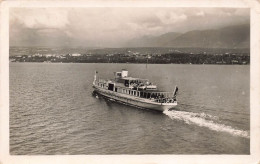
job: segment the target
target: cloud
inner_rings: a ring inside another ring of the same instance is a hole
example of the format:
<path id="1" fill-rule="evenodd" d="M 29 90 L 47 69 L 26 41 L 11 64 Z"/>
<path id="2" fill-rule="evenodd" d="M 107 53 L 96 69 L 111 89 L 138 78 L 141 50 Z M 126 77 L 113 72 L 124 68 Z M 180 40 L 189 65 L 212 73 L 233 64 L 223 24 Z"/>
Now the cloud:
<path id="1" fill-rule="evenodd" d="M 171 12 L 167 11 L 159 11 L 157 14 L 157 15 L 163 23 L 167 25 L 168 24 L 174 24 L 178 22 L 181 22 L 187 19 L 187 16 L 185 14 L 181 13 L 176 13 L 172 11 Z"/>
<path id="2" fill-rule="evenodd" d="M 62 9 L 58 9 L 52 10 L 45 8 L 36 8 L 32 9 L 20 8 L 15 8 L 17 9 L 12 9 L 11 14 L 11 22 L 13 21 L 17 21 L 17 20 L 23 23 L 24 26 L 28 28 L 62 28 L 66 26 L 69 23 L 67 19 L 68 10 Z"/>
<path id="3" fill-rule="evenodd" d="M 46 46 L 50 45 L 63 46 L 67 45 L 76 46 L 93 46 L 116 47 L 123 45 L 127 41 L 134 38 L 145 36 L 154 36 L 163 34 L 169 32 L 184 32 L 192 30 L 200 30 L 213 28 L 217 28 L 230 25 L 249 22 L 249 9 L 212 8 L 14 8 L 10 10 L 10 45 L 32 45 L 43 44 Z"/>
<path id="4" fill-rule="evenodd" d="M 196 16 L 205 16 L 205 13 L 202 11 L 200 11 L 196 13 Z"/>

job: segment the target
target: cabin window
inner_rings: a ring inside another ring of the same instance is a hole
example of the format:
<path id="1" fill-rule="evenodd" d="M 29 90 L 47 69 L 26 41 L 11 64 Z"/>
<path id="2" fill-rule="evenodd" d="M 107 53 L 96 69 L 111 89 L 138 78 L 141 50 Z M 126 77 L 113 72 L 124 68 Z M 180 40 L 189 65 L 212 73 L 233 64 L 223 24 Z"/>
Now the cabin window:
<path id="1" fill-rule="evenodd" d="M 113 90 L 114 88 L 114 84 L 109 84 L 108 86 L 108 90 L 114 91 Z"/>
<path id="2" fill-rule="evenodd" d="M 127 86 L 128 88 L 129 84 L 129 80 L 125 80 L 125 86 Z"/>
<path id="3" fill-rule="evenodd" d="M 118 88 L 116 87 L 115 87 L 115 91 L 116 93 Z"/>
<path id="4" fill-rule="evenodd" d="M 128 90 L 128 94 L 130 95 L 130 90 Z"/>
<path id="5" fill-rule="evenodd" d="M 143 92 L 140 92 L 140 97 L 143 97 Z"/>

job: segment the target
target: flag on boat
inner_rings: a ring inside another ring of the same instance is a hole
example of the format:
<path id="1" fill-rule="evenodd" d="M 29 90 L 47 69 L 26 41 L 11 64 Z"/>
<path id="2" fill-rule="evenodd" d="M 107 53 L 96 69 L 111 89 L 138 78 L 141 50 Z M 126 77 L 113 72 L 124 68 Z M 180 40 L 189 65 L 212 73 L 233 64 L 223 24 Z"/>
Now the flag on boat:
<path id="1" fill-rule="evenodd" d="M 178 92 L 178 87 L 176 85 L 174 92 L 173 91 L 173 96 L 174 98 L 177 94 Z"/>

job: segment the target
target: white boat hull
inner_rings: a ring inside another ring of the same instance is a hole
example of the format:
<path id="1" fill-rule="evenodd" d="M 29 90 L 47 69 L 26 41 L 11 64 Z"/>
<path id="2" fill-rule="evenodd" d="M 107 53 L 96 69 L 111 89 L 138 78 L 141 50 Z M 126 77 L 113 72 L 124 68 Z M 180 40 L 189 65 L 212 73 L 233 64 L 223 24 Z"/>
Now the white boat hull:
<path id="1" fill-rule="evenodd" d="M 162 111 L 174 108 L 176 105 L 177 107 L 177 102 L 171 103 L 160 103 L 152 101 L 149 99 L 142 98 L 135 96 L 133 96 L 116 92 L 115 92 L 93 85 L 94 88 L 97 93 L 105 97 L 127 105 L 134 106 L 140 108 L 150 109 L 160 111 Z"/>

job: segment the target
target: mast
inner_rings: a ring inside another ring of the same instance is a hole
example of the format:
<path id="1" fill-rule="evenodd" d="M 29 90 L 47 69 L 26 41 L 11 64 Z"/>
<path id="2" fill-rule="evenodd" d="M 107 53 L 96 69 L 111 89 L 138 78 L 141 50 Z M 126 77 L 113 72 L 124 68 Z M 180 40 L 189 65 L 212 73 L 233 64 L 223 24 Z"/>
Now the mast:
<path id="1" fill-rule="evenodd" d="M 150 59 L 152 57 L 148 55 L 150 54 L 147 54 L 147 56 L 146 60 L 147 58 L 146 63 L 146 68 L 147 70 L 148 59 Z"/>
<path id="2" fill-rule="evenodd" d="M 146 70 L 147 68 L 148 61 L 148 57 L 147 55 L 146 66 Z"/>

